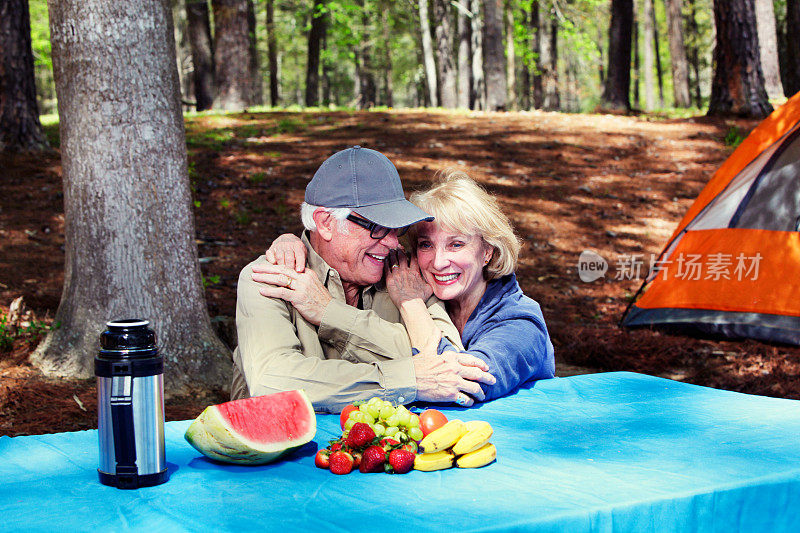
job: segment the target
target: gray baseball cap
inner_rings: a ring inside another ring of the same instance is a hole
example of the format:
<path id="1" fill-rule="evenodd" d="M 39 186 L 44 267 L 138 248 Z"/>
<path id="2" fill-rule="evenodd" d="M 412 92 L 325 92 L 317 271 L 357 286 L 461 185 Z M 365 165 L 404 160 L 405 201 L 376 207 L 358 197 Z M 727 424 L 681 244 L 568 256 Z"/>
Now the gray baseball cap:
<path id="1" fill-rule="evenodd" d="M 355 146 L 336 153 L 323 162 L 306 188 L 305 200 L 308 204 L 332 208 L 349 208 L 368 220 L 387 228 L 400 228 L 422 221 L 430 221 L 435 218 L 405 199 L 399 175 L 396 168 L 387 157 L 374 150 Z"/>

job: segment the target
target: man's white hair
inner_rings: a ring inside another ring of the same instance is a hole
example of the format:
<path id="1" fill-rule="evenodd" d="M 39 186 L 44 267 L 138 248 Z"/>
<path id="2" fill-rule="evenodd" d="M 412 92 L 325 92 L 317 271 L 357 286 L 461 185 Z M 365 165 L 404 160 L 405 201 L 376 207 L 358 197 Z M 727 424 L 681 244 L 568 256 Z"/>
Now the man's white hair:
<path id="1" fill-rule="evenodd" d="M 349 234 L 349 228 L 346 222 L 346 218 L 353 211 L 349 208 L 332 208 L 312 205 L 304 202 L 301 205 L 301 219 L 305 229 L 311 232 L 316 231 L 316 224 L 313 218 L 315 211 L 319 209 L 332 214 L 335 219 L 339 221 L 338 228 L 339 232 L 345 234 Z"/>

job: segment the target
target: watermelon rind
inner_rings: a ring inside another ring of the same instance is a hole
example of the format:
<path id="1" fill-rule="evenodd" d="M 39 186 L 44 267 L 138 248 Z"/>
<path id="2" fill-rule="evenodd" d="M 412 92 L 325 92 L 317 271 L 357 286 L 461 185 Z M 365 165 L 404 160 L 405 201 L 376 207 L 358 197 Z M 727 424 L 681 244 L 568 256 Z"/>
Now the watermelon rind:
<path id="1" fill-rule="evenodd" d="M 308 431 L 301 435 L 295 436 L 283 442 L 269 443 L 260 443 L 252 441 L 235 432 L 220 413 L 218 406 L 209 406 L 194 420 L 185 433 L 185 438 L 194 448 L 207 457 L 214 460 L 238 464 L 260 465 L 275 461 L 313 439 L 316 432 L 316 420 L 313 407 L 303 390 L 298 391 L 306 405 L 307 410 L 311 417 Z"/>

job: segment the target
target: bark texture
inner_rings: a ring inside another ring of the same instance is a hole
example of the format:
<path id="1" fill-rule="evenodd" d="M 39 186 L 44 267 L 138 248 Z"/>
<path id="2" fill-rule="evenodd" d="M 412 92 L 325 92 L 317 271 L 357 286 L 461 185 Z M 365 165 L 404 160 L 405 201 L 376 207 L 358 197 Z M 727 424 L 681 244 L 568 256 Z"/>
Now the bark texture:
<path id="1" fill-rule="evenodd" d="M 514 22 L 512 6 L 507 1 L 504 6 L 504 17 L 506 41 L 506 63 L 507 93 L 507 109 L 512 110 L 517 110 L 516 93 L 516 56 L 514 40 Z"/>
<path id="2" fill-rule="evenodd" d="M 187 171 L 184 127 L 181 115 L 171 13 L 168 0 L 130 0 L 118 3 L 101 0 L 53 0 L 50 4 L 50 28 L 60 121 L 66 235 L 65 284 L 55 320 L 58 324 L 31 358 L 47 374 L 82 377 L 92 376 L 99 335 L 107 320 L 138 317 L 151 320 L 165 363 L 167 393 L 177 393 L 198 385 L 226 389 L 230 378 L 230 353 L 212 331 L 201 284 Z"/>
<path id="3" fill-rule="evenodd" d="M 502 10 L 498 0 L 487 0 L 483 3 L 484 11 L 484 66 L 486 90 L 486 109 L 490 111 L 505 111 L 507 106 L 506 97 L 507 88 L 506 65 L 503 43 L 503 33 Z"/>
<path id="4" fill-rule="evenodd" d="M 450 10 L 450 4 L 448 0 L 433 0 L 434 9 L 437 65 L 440 84 L 440 106 L 446 108 L 457 108 L 457 75 L 453 47 L 453 25 Z"/>
<path id="5" fill-rule="evenodd" d="M 544 102 L 542 51 L 542 27 L 540 13 L 539 0 L 531 0 L 530 27 L 533 34 L 532 39 L 532 50 L 534 53 L 534 70 L 532 78 L 532 106 L 536 109 L 542 109 Z"/>
<path id="6" fill-rule="evenodd" d="M 314 106 L 318 105 L 319 97 L 319 85 L 320 57 L 321 43 L 326 30 L 325 26 L 325 17 L 323 11 L 325 0 L 314 0 L 312 14 L 311 25 L 308 36 L 307 68 L 306 79 L 306 91 L 305 100 L 306 106 Z"/>
<path id="7" fill-rule="evenodd" d="M 268 54 L 269 81 L 270 91 L 270 105 L 274 107 L 279 104 L 279 76 L 278 69 L 277 38 L 275 33 L 274 14 L 274 0 L 266 0 L 266 7 L 267 46 Z"/>
<path id="8" fill-rule="evenodd" d="M 673 83 L 674 106 L 684 108 L 690 107 L 688 64 L 683 30 L 682 15 L 682 0 L 665 0 L 668 29 L 668 37 L 671 61 L 671 68 Z"/>
<path id="9" fill-rule="evenodd" d="M 459 7 L 457 20 L 458 40 L 458 107 L 466 109 L 470 108 L 472 80 L 471 58 L 472 54 L 471 41 L 471 24 L 470 17 L 474 15 L 465 9 L 467 8 Z"/>
<path id="10" fill-rule="evenodd" d="M 40 124 L 36 95 L 28 0 L 5 0 L 0 3 L 0 152 L 35 151 L 46 149 L 48 145 Z"/>
<path id="11" fill-rule="evenodd" d="M 630 110 L 629 92 L 630 88 L 631 36 L 633 17 L 633 0 L 611 0 L 611 20 L 609 32 L 608 68 L 601 106 L 607 109 L 626 112 Z"/>
<path id="12" fill-rule="evenodd" d="M 217 90 L 214 101 L 214 108 L 235 111 L 239 111 L 256 104 L 255 83 L 257 75 L 253 68 L 257 60 L 252 56 L 251 39 L 251 20 L 252 6 L 250 0 L 212 0 L 215 31 L 215 58 Z"/>
<path id="13" fill-rule="evenodd" d="M 211 38 L 208 4 L 207 0 L 187 0 L 186 4 L 187 24 L 192 56 L 193 70 L 193 78 L 196 107 L 198 111 L 210 109 L 213 104 L 214 90 L 214 73 L 213 46 Z"/>
<path id="14" fill-rule="evenodd" d="M 775 14 L 772 0 L 755 0 L 755 10 L 761 62 L 766 91 L 770 99 L 776 99 L 783 96 L 783 88 L 781 83 L 778 59 L 778 47 Z M 798 37 L 795 33 L 793 42 L 797 43 Z"/>
<path id="15" fill-rule="evenodd" d="M 653 48 L 655 40 L 654 36 L 653 13 L 653 0 L 643 0 L 642 20 L 643 32 L 643 69 L 645 110 L 650 111 L 655 108 L 654 53 Z"/>
<path id="16" fill-rule="evenodd" d="M 761 66 L 754 5 L 754 0 L 715 0 L 714 9 L 716 32 L 716 46 L 714 52 L 714 69 L 708 115 L 732 115 L 746 117 L 764 117 L 772 111 L 764 86 L 764 80 Z"/>
<path id="17" fill-rule="evenodd" d="M 486 92 L 483 56 L 484 52 L 483 45 L 483 22 L 481 4 L 481 0 L 471 0 L 470 6 L 473 16 L 471 20 L 472 71 L 472 88 L 470 109 L 486 109 Z"/>
<path id="18" fill-rule="evenodd" d="M 544 92 L 543 109 L 550 111 L 557 111 L 561 109 L 561 99 L 559 81 L 558 58 L 558 29 L 559 25 L 555 11 L 551 10 L 542 24 L 542 37 L 541 58 L 543 90 Z"/>
<path id="19" fill-rule="evenodd" d="M 783 77 L 784 93 L 788 98 L 800 91 L 800 41 L 798 41 L 798 35 L 800 35 L 800 0 L 787 0 L 786 5 L 786 22 L 785 26 L 786 50 L 786 66 L 782 70 L 787 74 Z"/>
<path id="20" fill-rule="evenodd" d="M 428 98 L 431 106 L 435 107 L 439 105 L 436 65 L 431 35 L 431 29 L 428 0 L 418 0 L 419 15 L 422 49 Z"/>

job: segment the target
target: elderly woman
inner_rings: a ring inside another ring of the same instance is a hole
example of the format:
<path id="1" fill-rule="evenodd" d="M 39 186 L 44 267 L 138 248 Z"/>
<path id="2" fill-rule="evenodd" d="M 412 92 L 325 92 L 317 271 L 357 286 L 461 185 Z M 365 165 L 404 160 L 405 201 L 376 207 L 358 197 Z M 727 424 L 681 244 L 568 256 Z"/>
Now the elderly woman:
<path id="1" fill-rule="evenodd" d="M 412 255 L 409 259 L 401 249 L 391 253 L 386 261 L 386 285 L 390 296 L 401 311 L 413 346 L 428 346 L 440 342 L 441 335 L 427 312 L 424 302 L 432 291 L 446 306 L 448 313 L 459 331 L 466 352 L 485 361 L 497 382 L 492 385 L 481 384 L 486 400 L 503 396 L 527 381 L 554 377 L 554 354 L 540 306 L 522 292 L 514 274 L 520 247 L 509 221 L 495 199 L 464 173 L 451 171 L 429 190 L 411 195 L 410 201 L 435 217 L 435 221 L 417 223 L 408 233 Z M 284 238 L 273 244 L 267 255 L 281 262 L 294 263 L 294 248 Z M 443 339 L 438 350 L 456 349 Z M 297 258 L 297 264 L 304 264 L 303 258 Z M 471 404 L 471 399 L 459 403 Z"/>

